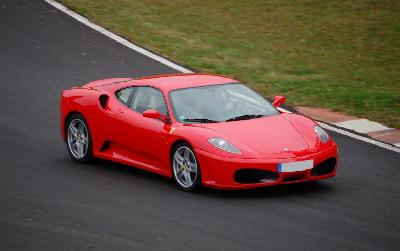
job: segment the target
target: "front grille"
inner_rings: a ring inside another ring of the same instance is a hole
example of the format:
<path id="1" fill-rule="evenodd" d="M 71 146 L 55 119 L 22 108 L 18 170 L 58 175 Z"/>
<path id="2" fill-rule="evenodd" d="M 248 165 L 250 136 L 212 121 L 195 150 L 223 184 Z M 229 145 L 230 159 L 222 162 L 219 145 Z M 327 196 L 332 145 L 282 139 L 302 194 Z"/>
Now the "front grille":
<path id="1" fill-rule="evenodd" d="M 241 169 L 237 171 L 236 171 L 234 175 L 234 180 L 239 183 L 244 184 L 265 183 L 270 183 L 276 181 L 279 177 L 277 173 L 275 172 L 265 170 L 253 169 Z"/>
<path id="2" fill-rule="evenodd" d="M 290 182 L 306 180 L 307 179 L 307 175 L 306 172 L 302 171 L 303 172 L 290 173 L 285 175 L 285 176 L 282 180 L 283 184 L 285 182 Z"/>

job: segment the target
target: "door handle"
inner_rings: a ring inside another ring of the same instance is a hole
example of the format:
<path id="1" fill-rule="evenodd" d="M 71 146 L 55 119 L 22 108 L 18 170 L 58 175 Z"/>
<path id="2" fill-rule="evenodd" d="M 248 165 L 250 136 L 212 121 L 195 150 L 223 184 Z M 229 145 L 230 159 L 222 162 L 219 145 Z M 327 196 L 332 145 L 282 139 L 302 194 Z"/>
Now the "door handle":
<path id="1" fill-rule="evenodd" d="M 117 110 L 121 113 L 124 113 L 124 110 L 121 108 L 120 108 Z"/>

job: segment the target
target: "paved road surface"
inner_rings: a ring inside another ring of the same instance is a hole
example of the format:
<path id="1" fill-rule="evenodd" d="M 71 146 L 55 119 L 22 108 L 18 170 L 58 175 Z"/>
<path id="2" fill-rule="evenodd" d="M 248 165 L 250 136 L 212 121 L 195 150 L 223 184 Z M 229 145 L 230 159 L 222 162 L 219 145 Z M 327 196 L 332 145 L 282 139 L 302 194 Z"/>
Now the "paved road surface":
<path id="1" fill-rule="evenodd" d="M 226 192 L 207 190 L 198 194 L 190 194 L 178 191 L 170 180 L 125 166 L 102 161 L 94 165 L 72 163 L 60 138 L 58 123 L 59 94 L 62 89 L 92 80 L 110 77 L 139 76 L 171 72 L 172 70 L 128 49 L 81 24 L 41 1 L 18 1 L 2 0 L 0 4 L 0 229 L 0 249 L 108 249 L 190 249 L 262 250 L 275 248 L 320 250 L 325 249 L 400 249 L 400 155 L 344 136 L 331 133 L 341 148 L 340 171 L 335 179 L 321 182 L 248 191 Z"/>

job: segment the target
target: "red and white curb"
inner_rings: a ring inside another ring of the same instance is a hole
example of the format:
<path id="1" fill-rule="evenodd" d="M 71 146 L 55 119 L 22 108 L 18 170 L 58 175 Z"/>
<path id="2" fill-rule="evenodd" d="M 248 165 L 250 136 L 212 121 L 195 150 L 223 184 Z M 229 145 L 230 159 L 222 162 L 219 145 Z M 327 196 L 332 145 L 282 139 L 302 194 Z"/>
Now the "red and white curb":
<path id="1" fill-rule="evenodd" d="M 379 140 L 375 140 L 368 137 L 353 133 L 347 129 L 359 132 L 356 130 L 367 130 L 364 128 L 378 128 L 377 131 L 368 131 L 367 135 L 379 133 L 378 134 L 377 138 L 384 138 L 392 134 L 391 129 L 383 126 L 377 126 L 378 123 L 372 122 L 371 126 L 367 125 L 370 124 L 364 120 L 361 122 L 350 122 L 347 124 L 340 124 L 340 123 L 352 120 L 360 120 L 360 119 L 345 115 L 341 117 L 344 114 L 340 114 L 341 119 L 333 122 L 328 119 L 321 119 L 321 113 L 320 112 L 319 117 L 304 111 L 300 111 L 300 112 L 317 120 L 325 122 L 320 122 L 320 125 L 326 129 L 357 139 L 364 142 L 370 143 L 385 149 L 400 153 L 400 140 L 390 144 L 385 143 Z M 100 26 L 93 23 L 84 17 L 66 7 L 60 3 L 54 0 L 43 0 L 46 2 L 61 11 L 75 19 L 81 23 L 112 39 L 117 42 L 131 49 L 165 65 L 169 66 L 169 67 L 184 73 L 191 73 L 192 71 L 181 66 L 161 56 L 155 54 L 107 30 Z M 280 108 L 281 111 L 290 112 L 284 109 Z M 334 126 L 327 124 L 331 122 Z M 313 108 L 304 108 L 308 110 Z M 340 129 L 345 127 L 346 130 Z M 340 128 L 336 127 L 337 126 L 342 127 Z M 324 117 L 323 112 L 322 117 Z M 347 119 L 349 117 L 352 119 Z M 398 131 L 400 130 L 392 129 Z"/>
<path id="2" fill-rule="evenodd" d="M 395 145 L 396 147 L 400 147 L 400 130 L 392 128 L 387 127 L 379 123 L 365 119 L 354 119 L 356 120 L 342 121 L 344 122 L 334 123 L 334 125 L 361 133 L 366 134 L 375 139 L 388 143 Z"/>
<path id="3" fill-rule="evenodd" d="M 336 126 L 352 130 L 361 133 L 367 133 L 384 130 L 391 129 L 379 123 L 371 121 L 367 119 L 353 119 L 355 120 L 350 120 L 337 123 L 334 123 Z"/>
<path id="4" fill-rule="evenodd" d="M 348 130 L 353 131 L 359 134 L 363 134 L 373 139 L 390 144 L 400 149 L 400 130 L 388 127 L 381 124 L 377 122 L 371 121 L 367 119 L 359 118 L 352 116 L 339 112 L 332 111 L 328 109 L 320 108 L 300 107 L 296 107 L 297 111 L 316 120 L 321 121 L 327 122 L 336 127 L 341 128 Z"/>

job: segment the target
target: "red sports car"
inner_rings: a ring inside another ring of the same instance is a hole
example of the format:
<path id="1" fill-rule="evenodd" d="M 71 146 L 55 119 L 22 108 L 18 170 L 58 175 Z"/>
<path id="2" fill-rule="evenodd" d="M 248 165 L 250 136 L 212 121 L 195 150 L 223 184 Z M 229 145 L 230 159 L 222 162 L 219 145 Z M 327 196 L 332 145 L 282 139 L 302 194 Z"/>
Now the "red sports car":
<path id="1" fill-rule="evenodd" d="M 96 157 L 127 164 L 173 178 L 179 187 L 187 191 L 195 191 L 200 185 L 223 189 L 239 189 L 323 179 L 335 176 L 337 167 L 338 151 L 337 146 L 330 136 L 313 120 L 297 114 L 280 112 L 276 108 L 285 101 L 285 97 L 277 96 L 272 104 L 254 91 L 237 81 L 226 77 L 206 74 L 176 74 L 147 77 L 138 79 L 120 78 L 95 81 L 82 86 L 63 91 L 61 99 L 61 132 L 70 155 L 76 161 L 87 162 Z"/>

